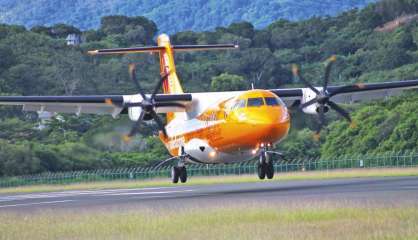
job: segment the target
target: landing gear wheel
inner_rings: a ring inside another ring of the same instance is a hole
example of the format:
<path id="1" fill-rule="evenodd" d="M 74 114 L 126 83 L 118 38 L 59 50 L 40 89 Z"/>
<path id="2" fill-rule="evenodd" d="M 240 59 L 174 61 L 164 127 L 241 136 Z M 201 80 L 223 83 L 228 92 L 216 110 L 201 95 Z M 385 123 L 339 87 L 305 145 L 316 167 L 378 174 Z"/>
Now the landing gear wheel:
<path id="1" fill-rule="evenodd" d="M 264 163 L 262 163 L 258 162 L 257 166 L 257 170 L 259 171 L 257 171 L 259 179 L 263 180 L 264 178 L 265 180 L 266 172 L 266 168 Z"/>
<path id="2" fill-rule="evenodd" d="M 187 180 L 187 170 L 185 166 L 181 167 L 179 167 L 179 176 L 181 183 L 185 183 Z"/>
<path id="3" fill-rule="evenodd" d="M 264 178 L 265 180 L 266 172 L 266 156 L 263 152 L 260 156 L 257 166 L 257 171 L 259 179 L 263 180 Z"/>
<path id="4" fill-rule="evenodd" d="M 180 171 L 178 167 L 173 166 L 171 169 L 171 175 L 172 183 L 178 183 L 179 179 Z"/>
<path id="5" fill-rule="evenodd" d="M 266 168 L 266 175 L 268 179 L 272 179 L 274 176 L 274 166 L 272 161 L 270 160 L 269 162 L 265 164 Z"/>

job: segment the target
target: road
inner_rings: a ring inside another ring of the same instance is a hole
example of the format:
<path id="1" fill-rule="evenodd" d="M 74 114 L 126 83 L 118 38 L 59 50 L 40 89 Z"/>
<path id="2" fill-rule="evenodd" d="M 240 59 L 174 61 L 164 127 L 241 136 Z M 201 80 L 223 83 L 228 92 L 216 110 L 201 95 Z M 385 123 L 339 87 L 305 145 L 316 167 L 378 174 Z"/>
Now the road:
<path id="1" fill-rule="evenodd" d="M 217 206 L 229 206 L 240 203 L 269 204 L 275 204 L 284 205 L 292 203 L 299 203 L 303 204 L 315 202 L 357 202 L 378 205 L 416 205 L 418 201 L 418 177 L 390 177 L 386 178 L 360 178 L 350 179 L 291 181 L 261 181 L 257 183 L 226 184 L 208 185 L 174 185 L 170 187 L 141 188 L 133 189 L 118 189 L 96 190 L 19 194 L 0 194 L 0 211 L 15 212 L 27 212 L 62 209 L 80 210 L 138 208 L 136 207 L 157 208 L 179 208 Z"/>

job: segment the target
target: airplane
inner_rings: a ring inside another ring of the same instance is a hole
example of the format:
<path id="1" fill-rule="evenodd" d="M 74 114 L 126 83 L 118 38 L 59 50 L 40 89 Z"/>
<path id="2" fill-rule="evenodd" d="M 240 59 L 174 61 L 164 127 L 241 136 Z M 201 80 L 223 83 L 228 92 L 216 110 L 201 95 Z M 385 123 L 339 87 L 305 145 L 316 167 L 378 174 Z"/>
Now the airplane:
<path id="1" fill-rule="evenodd" d="M 303 78 L 298 67 L 294 65 L 292 69 L 293 75 L 307 86 L 303 88 L 261 89 L 253 89 L 242 91 L 184 93 L 176 72 L 174 57 L 175 52 L 237 49 L 238 45 L 230 44 L 204 45 L 172 45 L 168 35 L 162 34 L 157 37 L 157 46 L 93 50 L 87 53 L 91 55 L 150 53 L 159 54 L 161 78 L 151 94 L 145 94 L 136 78 L 135 65 L 129 65 L 129 73 L 138 90 L 138 94 L 124 95 L 55 96 L 0 96 L 0 105 L 23 105 L 23 111 L 86 114 L 109 114 L 115 118 L 121 114 L 127 113 L 130 119 L 135 122 L 129 134 L 123 138 L 127 141 L 137 133 L 144 121 L 154 120 L 158 125 L 159 137 L 172 157 L 166 161 L 178 161 L 171 169 L 171 181 L 175 183 L 188 181 L 186 165 L 190 163 L 211 164 L 224 164 L 250 160 L 258 157 L 257 174 L 260 179 L 274 178 L 273 156 L 280 153 L 272 151 L 274 147 L 287 137 L 290 127 L 289 107 L 297 107 L 305 113 L 318 116 L 319 126 L 315 134 L 319 134 L 324 124 L 325 113 L 332 109 L 354 125 L 349 113 L 336 103 L 348 104 L 373 100 L 398 95 L 404 90 L 418 88 L 418 80 L 336 86 L 328 86 L 331 68 L 336 59 L 332 57 L 327 60 L 323 86 L 315 87 Z M 166 126 L 160 117 L 161 113 L 166 114 Z M 158 93 L 162 86 L 163 94 Z"/>

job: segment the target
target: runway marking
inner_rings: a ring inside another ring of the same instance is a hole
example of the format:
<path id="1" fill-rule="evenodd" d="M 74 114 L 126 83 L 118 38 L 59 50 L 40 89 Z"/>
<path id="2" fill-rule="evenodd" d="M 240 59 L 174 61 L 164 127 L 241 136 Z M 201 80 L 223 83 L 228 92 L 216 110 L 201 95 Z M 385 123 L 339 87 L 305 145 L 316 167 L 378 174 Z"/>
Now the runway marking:
<path id="1" fill-rule="evenodd" d="M 76 200 L 62 200 L 60 201 L 51 201 L 45 202 L 29 203 L 16 204 L 8 205 L 4 205 L 0 206 L 0 208 L 14 207 L 25 206 L 39 205 L 48 204 L 63 203 L 68 202 L 72 202 Z"/>
<path id="2" fill-rule="evenodd" d="M 106 194 L 103 196 L 115 196 L 138 195 L 156 194 L 161 194 L 176 193 L 185 192 L 189 192 L 194 191 L 190 189 L 188 190 L 184 190 L 172 191 L 168 191 L 150 192 L 140 192 L 124 193 L 120 193 Z"/>
<path id="3" fill-rule="evenodd" d="M 418 186 L 403 186 L 399 188 L 404 189 L 418 190 Z"/>
<path id="4" fill-rule="evenodd" d="M 107 195 L 112 193 L 123 192 L 144 191 L 164 189 L 172 189 L 176 187 L 151 187 L 149 188 L 143 188 L 121 189 L 98 190 L 73 191 L 69 191 L 45 193 L 27 194 L 0 197 L 0 202 L 16 201 L 23 200 L 31 199 L 48 198 L 52 198 L 67 197 L 83 195 L 95 195 L 93 196 L 100 195 Z"/>

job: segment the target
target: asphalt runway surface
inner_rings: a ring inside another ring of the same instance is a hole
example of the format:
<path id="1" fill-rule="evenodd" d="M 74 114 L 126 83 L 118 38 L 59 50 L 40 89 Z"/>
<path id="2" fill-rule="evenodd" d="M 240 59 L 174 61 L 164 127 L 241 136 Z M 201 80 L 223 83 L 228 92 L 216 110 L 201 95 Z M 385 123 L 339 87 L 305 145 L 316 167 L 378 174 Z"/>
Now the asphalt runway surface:
<path id="1" fill-rule="evenodd" d="M 116 209 L 144 207 L 149 208 L 177 208 L 221 206 L 231 206 L 241 203 L 266 204 L 264 203 L 283 205 L 298 202 L 302 204 L 309 204 L 317 202 L 354 202 L 366 204 L 389 206 L 398 205 L 406 206 L 411 205 L 418 206 L 418 177 L 388 177 L 386 178 L 362 178 L 327 180 L 279 181 L 262 181 L 255 183 L 200 185 L 183 185 L 179 184 L 168 187 L 155 187 L 131 189 L 115 189 L 53 192 L 22 194 L 0 194 L 0 212 L 33 212 L 49 210 L 68 209 L 73 210 Z"/>

